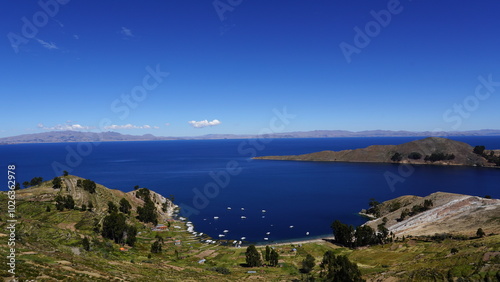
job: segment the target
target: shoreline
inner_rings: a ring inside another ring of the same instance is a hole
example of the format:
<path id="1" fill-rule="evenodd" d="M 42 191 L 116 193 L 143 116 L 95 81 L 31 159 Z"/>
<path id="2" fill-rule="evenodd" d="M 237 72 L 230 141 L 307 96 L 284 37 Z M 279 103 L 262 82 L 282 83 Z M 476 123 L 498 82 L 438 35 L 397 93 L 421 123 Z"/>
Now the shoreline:
<path id="1" fill-rule="evenodd" d="M 316 243 L 321 242 L 325 242 L 325 240 L 334 240 L 334 236 L 329 234 L 324 234 L 326 235 L 315 236 L 310 238 L 304 237 L 306 238 L 299 238 L 287 240 L 279 240 L 271 242 L 257 242 L 254 244 L 256 247 L 263 246 L 276 246 L 297 244 Z"/>

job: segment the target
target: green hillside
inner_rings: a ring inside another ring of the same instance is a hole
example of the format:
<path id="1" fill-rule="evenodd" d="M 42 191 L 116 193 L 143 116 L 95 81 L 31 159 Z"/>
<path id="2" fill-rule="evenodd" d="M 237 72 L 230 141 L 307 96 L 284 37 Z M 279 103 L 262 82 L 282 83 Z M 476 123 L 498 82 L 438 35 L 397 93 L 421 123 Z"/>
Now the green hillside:
<path id="1" fill-rule="evenodd" d="M 279 256 L 278 267 L 246 267 L 245 246 L 241 248 L 223 245 L 223 240 L 214 245 L 201 242 L 210 238 L 205 235 L 197 236 L 187 231 L 189 222 L 185 220 L 175 219 L 176 206 L 169 200 L 151 191 L 148 200 L 144 199 L 147 190 L 141 189 L 127 193 L 97 185 L 94 194 L 76 184 L 84 179 L 74 176 L 64 176 L 60 189 L 53 189 L 52 180 L 26 189 L 16 190 L 16 277 L 21 281 L 33 280 L 40 281 L 237 281 L 245 280 L 270 281 L 297 281 L 315 278 L 319 282 L 322 270 L 320 264 L 326 251 L 332 251 L 336 255 L 345 255 L 358 266 L 364 279 L 386 279 L 390 277 L 406 281 L 428 281 L 432 279 L 442 280 L 451 277 L 464 277 L 475 280 L 486 277 L 498 277 L 500 269 L 500 235 L 493 235 L 472 239 L 442 237 L 436 238 L 407 238 L 383 245 L 350 249 L 322 240 L 316 242 L 272 245 Z M 118 209 L 123 198 L 130 202 L 131 212 L 124 215 L 126 225 L 135 227 L 138 232 L 133 246 L 103 238 L 102 231 L 108 212 L 110 200 Z M 7 272 L 8 236 L 7 207 L 2 203 L 0 213 L 2 233 L 0 233 L 1 264 L 0 275 L 8 281 L 11 274 Z M 153 202 L 159 223 L 168 226 L 168 231 L 153 231 L 154 224 L 139 221 L 137 210 L 145 207 L 146 202 Z M 61 211 L 56 208 L 56 196 L 73 198 L 76 207 L 71 209 L 65 208 Z M 315 258 L 315 263 L 310 274 L 301 273 L 302 262 L 308 254 Z M 7 204 L 7 193 L 1 192 L 0 201 Z M 259 253 L 265 253 L 265 247 L 256 247 Z M 93 206 L 92 210 L 87 209 L 89 201 Z M 86 210 L 82 211 L 82 205 L 87 205 Z M 83 242 L 88 238 L 88 246 Z"/>

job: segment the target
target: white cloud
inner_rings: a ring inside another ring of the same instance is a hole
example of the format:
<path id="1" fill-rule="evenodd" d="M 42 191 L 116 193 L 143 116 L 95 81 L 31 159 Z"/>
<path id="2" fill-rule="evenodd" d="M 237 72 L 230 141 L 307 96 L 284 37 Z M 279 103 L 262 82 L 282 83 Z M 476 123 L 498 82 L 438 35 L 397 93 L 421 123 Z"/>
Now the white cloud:
<path id="1" fill-rule="evenodd" d="M 201 128 L 211 126 L 215 126 L 221 124 L 221 123 L 219 120 L 215 119 L 212 121 L 205 120 L 199 121 L 189 121 L 188 123 L 192 125 L 193 127 L 197 128 Z"/>
<path id="2" fill-rule="evenodd" d="M 121 27 L 121 29 L 120 33 L 126 36 L 130 37 L 134 37 L 134 36 L 131 30 L 125 27 Z"/>
<path id="3" fill-rule="evenodd" d="M 38 42 L 44 47 L 50 50 L 51 49 L 59 49 L 55 43 L 53 42 L 49 42 L 51 43 L 41 40 L 42 39 L 37 39 Z"/>
<path id="4" fill-rule="evenodd" d="M 59 124 L 51 127 L 47 127 L 42 123 L 40 123 L 36 126 L 39 128 L 46 130 L 89 130 L 94 129 L 94 127 L 88 126 L 83 126 L 79 124 L 63 124 L 65 125 Z"/>
<path id="5" fill-rule="evenodd" d="M 165 123 L 165 126 L 170 126 L 172 124 L 170 123 Z"/>
<path id="6" fill-rule="evenodd" d="M 115 129 L 113 130 L 122 129 L 157 129 L 160 127 L 147 125 L 139 126 L 130 124 L 126 124 L 124 125 L 112 125 L 104 127 L 104 129 Z"/>

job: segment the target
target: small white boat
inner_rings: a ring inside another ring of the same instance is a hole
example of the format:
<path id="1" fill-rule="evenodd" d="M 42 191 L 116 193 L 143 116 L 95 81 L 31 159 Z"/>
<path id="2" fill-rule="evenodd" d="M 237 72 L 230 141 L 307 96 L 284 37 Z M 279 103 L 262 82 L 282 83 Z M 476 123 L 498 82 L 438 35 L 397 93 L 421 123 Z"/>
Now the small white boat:
<path id="1" fill-rule="evenodd" d="M 242 211 L 246 209 L 245 208 L 241 208 Z"/>
<path id="2" fill-rule="evenodd" d="M 231 210 L 232 208 L 231 207 L 227 207 L 227 210 Z"/>
<path id="3" fill-rule="evenodd" d="M 245 240 L 247 238 L 245 237 L 241 237 L 241 240 Z"/>
<path id="4" fill-rule="evenodd" d="M 217 216 L 212 217 L 216 220 L 217 219 L 219 219 L 219 217 Z"/>
<path id="5" fill-rule="evenodd" d="M 262 210 L 262 213 L 266 213 L 266 210 Z"/>
<path id="6" fill-rule="evenodd" d="M 265 218 L 265 216 L 262 216 L 262 218 Z"/>
<path id="7" fill-rule="evenodd" d="M 288 228 L 294 228 L 294 226 L 292 225 Z"/>
<path id="8" fill-rule="evenodd" d="M 222 232 L 227 233 L 229 232 L 229 230 L 225 230 Z"/>
<path id="9" fill-rule="evenodd" d="M 224 234 L 220 234 L 217 236 L 221 237 L 225 237 L 225 235 Z"/>
<path id="10" fill-rule="evenodd" d="M 269 238 L 265 238 L 263 239 L 267 241 L 268 239 Z"/>
<path id="11" fill-rule="evenodd" d="M 241 219 L 246 219 L 246 216 L 241 216 Z"/>
<path id="12" fill-rule="evenodd" d="M 309 232 L 306 232 L 306 235 L 309 235 Z"/>
<path id="13" fill-rule="evenodd" d="M 270 235 L 270 232 L 266 232 L 266 235 Z"/>

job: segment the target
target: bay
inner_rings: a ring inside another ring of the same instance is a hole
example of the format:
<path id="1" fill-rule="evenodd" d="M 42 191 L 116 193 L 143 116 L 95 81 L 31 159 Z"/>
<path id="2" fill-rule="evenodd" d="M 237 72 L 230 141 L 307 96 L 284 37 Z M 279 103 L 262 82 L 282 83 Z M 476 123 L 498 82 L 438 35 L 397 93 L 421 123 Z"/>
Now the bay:
<path id="1" fill-rule="evenodd" d="M 425 166 L 412 166 L 410 170 L 404 170 L 398 165 L 382 164 L 299 162 L 252 160 L 251 156 L 300 154 L 326 150 L 338 150 L 362 148 L 371 145 L 399 144 L 419 139 L 415 137 L 380 138 L 334 138 L 239 140 L 191 140 L 128 142 L 106 142 L 96 145 L 89 143 L 22 144 L 0 146 L 0 164 L 5 167 L 9 164 L 16 164 L 18 182 L 29 181 L 32 177 L 40 176 L 47 180 L 58 176 L 52 166 L 67 166 L 71 174 L 91 179 L 108 187 L 128 192 L 136 185 L 149 188 L 167 197 L 174 195 L 176 204 L 184 206 L 197 231 L 206 233 L 217 239 L 219 234 L 225 234 L 224 239 L 239 239 L 243 237 L 252 242 L 273 241 L 318 237 L 331 234 L 330 223 L 336 219 L 356 226 L 365 221 L 356 213 L 366 207 L 370 197 L 382 201 L 404 195 L 424 196 L 437 191 L 459 193 L 481 196 L 488 195 L 499 199 L 500 170 L 488 168 Z M 494 149 L 500 148 L 500 137 L 448 137 L 455 140 Z M 387 174 L 399 175 L 401 179 L 391 188 L 386 179 Z M 237 173 L 227 168 L 228 164 L 236 168 Z M 80 151 L 79 158 L 74 152 Z"/>

